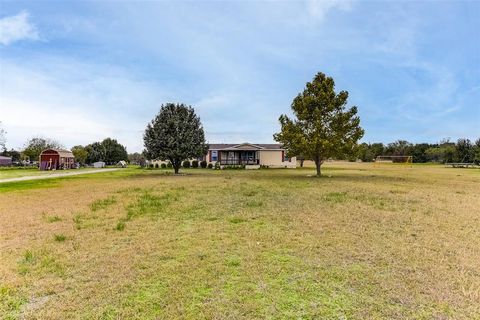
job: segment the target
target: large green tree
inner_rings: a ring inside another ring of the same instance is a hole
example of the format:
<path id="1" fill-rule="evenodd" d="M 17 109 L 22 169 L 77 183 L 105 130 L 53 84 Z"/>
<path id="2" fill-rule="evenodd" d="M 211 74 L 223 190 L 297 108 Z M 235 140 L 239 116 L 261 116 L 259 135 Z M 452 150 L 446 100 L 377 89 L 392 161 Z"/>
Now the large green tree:
<path id="1" fill-rule="evenodd" d="M 203 127 L 199 118 L 192 107 L 181 104 L 168 103 L 161 106 L 160 111 L 154 119 L 148 124 L 144 134 L 144 145 L 146 149 L 146 155 L 151 159 L 169 160 L 174 168 L 174 172 L 177 174 L 183 161 L 188 159 L 200 157 L 206 154 L 208 149 L 205 139 Z"/>
<path id="2" fill-rule="evenodd" d="M 34 137 L 27 141 L 27 142 L 24 146 L 23 155 L 29 158 L 30 161 L 37 161 L 41 152 L 46 149 L 60 149 L 64 147 L 57 141 L 52 139 L 38 137 Z"/>
<path id="3" fill-rule="evenodd" d="M 86 158 L 86 163 L 91 163 L 99 161 L 103 161 L 109 164 L 114 164 L 119 161 L 128 159 L 128 154 L 125 146 L 121 145 L 116 139 L 107 138 L 100 142 L 95 142 L 85 146 L 85 150 L 86 150 L 88 154 Z"/>
<path id="4" fill-rule="evenodd" d="M 322 73 L 317 73 L 312 82 L 308 82 L 305 89 L 294 99 L 291 106 L 295 118 L 291 119 L 285 115 L 280 115 L 281 132 L 274 135 L 274 139 L 283 144 L 290 156 L 301 154 L 306 158 L 315 161 L 317 176 L 321 176 L 321 166 L 326 159 L 333 158 L 340 158 L 351 155 L 354 151 L 358 141 L 363 136 L 364 131 L 360 126 L 360 120 L 357 114 L 357 106 L 347 108 L 348 91 L 335 92 L 335 84 L 333 78 L 329 77 Z"/>
<path id="5" fill-rule="evenodd" d="M 127 161 L 128 159 L 128 154 L 125 146 L 121 145 L 116 139 L 106 138 L 101 143 L 104 148 L 105 152 L 105 157 L 104 161 L 108 164 L 115 164 L 122 160 Z"/>

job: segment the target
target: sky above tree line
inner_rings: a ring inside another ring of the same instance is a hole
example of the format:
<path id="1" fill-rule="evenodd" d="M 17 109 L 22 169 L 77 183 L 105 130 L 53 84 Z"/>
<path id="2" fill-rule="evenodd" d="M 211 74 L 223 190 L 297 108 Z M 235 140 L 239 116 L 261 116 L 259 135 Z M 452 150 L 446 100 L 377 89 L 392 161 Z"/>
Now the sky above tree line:
<path id="1" fill-rule="evenodd" d="M 193 106 L 202 119 L 208 143 L 234 143 L 239 142 L 270 143 L 279 128 L 278 116 L 289 113 L 292 100 L 320 70 L 335 79 L 336 89 L 350 91 L 349 105 L 358 105 L 362 126 L 366 132 L 362 142 L 390 142 L 400 139 L 416 142 L 437 142 L 445 138 L 479 138 L 480 131 L 480 1 L 347 1 L 198 1 L 190 2 L 77 1 L 2 1 L 0 5 L 0 120 L 7 132 L 7 148 L 20 148 L 31 136 L 42 136 L 58 140 L 67 147 L 99 141 L 107 137 L 115 138 L 131 152 L 143 150 L 142 136 L 146 126 L 165 102 L 182 102 Z"/>

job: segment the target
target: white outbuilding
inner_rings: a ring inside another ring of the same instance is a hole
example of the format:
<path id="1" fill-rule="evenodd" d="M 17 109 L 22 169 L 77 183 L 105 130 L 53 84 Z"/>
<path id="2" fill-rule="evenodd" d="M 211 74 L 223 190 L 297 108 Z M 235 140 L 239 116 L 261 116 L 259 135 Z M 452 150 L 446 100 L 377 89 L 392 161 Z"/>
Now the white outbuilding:
<path id="1" fill-rule="evenodd" d="M 106 163 L 102 161 L 97 161 L 99 162 L 94 162 L 93 165 L 94 168 L 104 168 L 106 165 Z"/>

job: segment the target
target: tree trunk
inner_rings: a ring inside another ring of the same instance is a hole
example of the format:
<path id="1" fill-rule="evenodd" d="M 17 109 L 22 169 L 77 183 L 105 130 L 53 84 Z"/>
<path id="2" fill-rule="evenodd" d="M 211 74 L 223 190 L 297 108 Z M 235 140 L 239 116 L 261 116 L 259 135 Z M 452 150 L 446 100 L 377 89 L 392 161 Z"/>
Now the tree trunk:
<path id="1" fill-rule="evenodd" d="M 300 162 L 300 167 L 303 168 L 304 163 L 304 159 L 301 159 Z"/>
<path id="2" fill-rule="evenodd" d="M 174 169 L 174 173 L 177 174 L 179 173 L 179 170 L 181 166 L 181 161 L 180 161 L 177 159 L 170 159 L 171 164 Z"/>
<path id="3" fill-rule="evenodd" d="M 323 164 L 323 160 L 321 158 L 317 156 L 314 161 L 315 161 L 317 176 L 320 177 L 321 175 L 321 165 Z"/>

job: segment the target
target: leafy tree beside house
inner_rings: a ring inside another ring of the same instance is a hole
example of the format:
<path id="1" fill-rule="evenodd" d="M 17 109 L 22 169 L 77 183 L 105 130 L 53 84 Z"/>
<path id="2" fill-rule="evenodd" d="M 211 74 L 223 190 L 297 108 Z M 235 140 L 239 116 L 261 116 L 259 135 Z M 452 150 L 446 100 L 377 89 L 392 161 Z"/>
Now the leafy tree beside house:
<path id="1" fill-rule="evenodd" d="M 312 159 L 316 165 L 317 176 L 321 176 L 321 166 L 326 159 L 333 158 L 340 158 L 351 155 L 355 151 L 357 143 L 365 132 L 360 126 L 360 120 L 357 114 L 357 106 L 347 108 L 348 91 L 335 92 L 335 84 L 333 78 L 329 77 L 322 73 L 317 73 L 312 82 L 308 82 L 305 89 L 296 97 L 291 105 L 295 118 L 291 119 L 285 115 L 280 115 L 281 132 L 274 135 L 274 139 L 283 144 L 289 155 L 293 156 L 301 153 L 305 158 Z"/>
<path id="2" fill-rule="evenodd" d="M 73 147 L 72 146 L 71 150 L 75 158 L 75 162 L 76 161 L 83 165 L 84 163 L 85 165 L 86 161 L 88 154 L 88 153 L 84 146 L 78 145 Z"/>
<path id="3" fill-rule="evenodd" d="M 146 149 L 145 154 L 151 159 L 169 160 L 173 167 L 176 174 L 178 173 L 183 161 L 188 159 L 200 157 L 206 154 L 208 150 L 208 146 L 205 141 L 204 131 L 200 119 L 195 113 L 193 107 L 180 104 L 167 103 L 161 106 L 160 112 L 156 116 L 147 126 L 144 135 L 144 145 Z"/>

